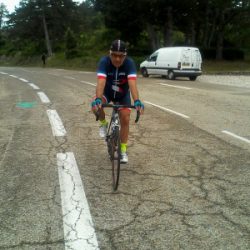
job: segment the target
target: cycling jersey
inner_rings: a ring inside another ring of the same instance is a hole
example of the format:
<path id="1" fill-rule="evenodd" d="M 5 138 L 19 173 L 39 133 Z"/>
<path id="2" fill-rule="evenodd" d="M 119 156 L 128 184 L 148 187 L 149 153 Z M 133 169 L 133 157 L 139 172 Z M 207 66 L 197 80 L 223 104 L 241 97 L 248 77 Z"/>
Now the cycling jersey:
<path id="1" fill-rule="evenodd" d="M 106 83 L 104 91 L 104 95 L 107 99 L 108 103 L 110 101 L 118 101 L 118 102 L 124 99 L 125 98 L 126 100 L 128 95 L 130 100 L 130 98 L 128 80 L 136 80 L 136 68 L 134 63 L 132 59 L 127 57 L 124 60 L 123 64 L 118 68 L 114 67 L 109 56 L 106 56 L 102 58 L 101 59 L 99 63 L 97 73 L 97 77 L 100 79 L 106 79 Z"/>

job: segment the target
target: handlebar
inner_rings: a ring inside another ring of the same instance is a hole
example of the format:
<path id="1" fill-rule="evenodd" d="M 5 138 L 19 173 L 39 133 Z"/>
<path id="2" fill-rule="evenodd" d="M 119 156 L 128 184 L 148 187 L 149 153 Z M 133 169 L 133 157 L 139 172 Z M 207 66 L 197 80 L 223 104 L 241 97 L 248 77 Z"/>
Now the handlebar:
<path id="1" fill-rule="evenodd" d="M 105 108 L 112 108 L 118 110 L 120 108 L 127 108 L 136 109 L 134 105 L 130 105 L 114 104 L 102 104 L 102 107 Z M 140 116 L 140 111 L 137 110 L 137 112 L 135 122 L 136 124 L 139 120 Z M 96 121 L 100 120 L 99 119 L 99 115 L 100 111 L 98 108 L 98 111 L 95 113 L 96 117 Z"/>

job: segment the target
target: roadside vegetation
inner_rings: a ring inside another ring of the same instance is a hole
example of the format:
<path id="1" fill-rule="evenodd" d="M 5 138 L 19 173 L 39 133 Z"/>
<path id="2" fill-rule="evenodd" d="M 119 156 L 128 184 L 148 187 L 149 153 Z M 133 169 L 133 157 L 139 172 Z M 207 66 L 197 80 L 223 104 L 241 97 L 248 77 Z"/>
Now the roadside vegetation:
<path id="1" fill-rule="evenodd" d="M 236 74 L 240 73 L 242 74 L 246 74 L 250 75 L 250 61 L 246 60 L 242 61 L 216 61 L 212 60 L 210 61 L 206 60 L 208 61 L 204 61 L 202 68 L 203 74 L 205 73 L 212 74 L 224 73 L 226 74 L 231 73 Z"/>
<path id="2" fill-rule="evenodd" d="M 103 51 L 100 56 L 88 57 L 69 59 L 66 60 L 63 54 L 55 54 L 47 59 L 46 67 L 57 68 L 61 68 L 75 70 L 96 71 L 97 64 L 99 60 L 101 55 L 105 55 L 108 51 Z M 241 73 L 250 75 L 250 61 L 227 61 L 223 60 L 221 61 L 209 60 L 205 60 L 202 64 L 202 68 L 203 74 L 211 74 L 226 73 L 224 74 L 233 73 Z M 28 57 L 26 58 L 22 57 L 18 58 L 12 57 L 6 58 L 1 60 L 0 66 L 17 66 L 38 67 L 42 67 L 42 62 L 40 56 L 36 56 L 32 57 Z M 141 57 L 139 58 L 135 58 L 136 64 L 139 70 L 139 65 L 141 61 L 146 58 Z"/>
<path id="3" fill-rule="evenodd" d="M 108 53 L 108 49 L 111 41 L 118 38 L 122 39 L 129 44 L 129 53 L 135 60 L 137 65 L 156 49 L 168 46 L 194 46 L 200 48 L 203 59 L 203 72 L 250 71 L 250 0 L 185 0 L 180 1 L 166 0 L 127 0 L 125 5 L 123 0 L 85 0 L 80 5 L 71 0 L 21 0 L 18 8 L 12 13 L 8 13 L 4 4 L 0 4 L 0 65 L 23 66 L 42 66 L 41 56 L 44 52 L 47 57 L 46 64 L 50 67 L 56 67 L 78 69 L 95 70 L 97 62 L 101 55 Z"/>

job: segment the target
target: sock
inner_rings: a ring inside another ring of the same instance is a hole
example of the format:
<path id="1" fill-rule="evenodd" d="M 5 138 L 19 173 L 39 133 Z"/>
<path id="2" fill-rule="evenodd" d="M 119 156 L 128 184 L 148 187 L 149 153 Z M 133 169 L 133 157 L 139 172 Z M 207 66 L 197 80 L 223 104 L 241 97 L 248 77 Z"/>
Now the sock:
<path id="1" fill-rule="evenodd" d="M 121 143 L 121 153 L 126 153 L 127 149 L 127 143 Z"/>
<path id="2" fill-rule="evenodd" d="M 109 123 L 106 121 L 106 119 L 105 119 L 101 121 L 100 119 L 100 122 L 101 126 L 105 126 Z"/>

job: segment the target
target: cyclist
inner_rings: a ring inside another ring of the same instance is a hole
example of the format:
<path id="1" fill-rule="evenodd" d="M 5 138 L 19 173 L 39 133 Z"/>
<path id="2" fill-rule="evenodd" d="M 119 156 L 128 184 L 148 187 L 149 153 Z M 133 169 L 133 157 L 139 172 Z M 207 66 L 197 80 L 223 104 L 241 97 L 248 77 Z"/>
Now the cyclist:
<path id="1" fill-rule="evenodd" d="M 43 53 L 41 58 L 43 63 L 43 67 L 45 67 L 46 63 L 46 55 L 47 54 Z"/>
<path id="2" fill-rule="evenodd" d="M 105 56 L 100 59 L 97 71 L 97 79 L 96 94 L 91 104 L 94 113 L 100 108 L 100 135 L 103 139 L 106 136 L 108 123 L 105 118 L 105 113 L 100 104 L 105 103 L 113 102 L 121 104 L 131 105 L 131 101 L 130 94 L 131 93 L 136 108 L 142 115 L 144 108 L 144 106 L 140 100 L 136 82 L 137 75 L 136 74 L 136 68 L 134 62 L 131 58 L 127 57 L 127 48 L 125 42 L 118 40 L 114 40 L 111 45 L 109 55 Z M 130 114 L 131 110 L 127 108 L 122 108 L 119 113 L 120 114 L 121 130 L 121 163 L 128 163 L 127 146 L 129 128 Z"/>

